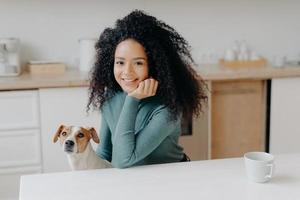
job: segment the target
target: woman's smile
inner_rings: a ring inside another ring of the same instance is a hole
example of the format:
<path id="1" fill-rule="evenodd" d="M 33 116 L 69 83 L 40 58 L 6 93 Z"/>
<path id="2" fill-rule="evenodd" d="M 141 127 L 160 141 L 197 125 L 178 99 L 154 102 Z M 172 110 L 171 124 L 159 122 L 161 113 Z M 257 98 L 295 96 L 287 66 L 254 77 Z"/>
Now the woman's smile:
<path id="1" fill-rule="evenodd" d="M 131 85 L 135 85 L 137 83 L 138 79 L 122 79 L 122 83 L 129 86 Z"/>
<path id="2" fill-rule="evenodd" d="M 121 79 L 125 82 L 131 83 L 136 81 L 137 80 L 139 79 L 131 79 L 123 78 Z"/>

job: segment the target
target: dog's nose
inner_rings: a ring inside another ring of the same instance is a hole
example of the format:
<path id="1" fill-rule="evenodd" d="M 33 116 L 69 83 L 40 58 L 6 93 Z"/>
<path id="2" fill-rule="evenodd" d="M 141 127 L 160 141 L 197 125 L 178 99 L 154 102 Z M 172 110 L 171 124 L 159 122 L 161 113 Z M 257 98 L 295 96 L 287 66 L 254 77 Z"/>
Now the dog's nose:
<path id="1" fill-rule="evenodd" d="M 69 140 L 68 140 L 65 142 L 66 146 L 70 147 L 74 146 L 75 143 L 73 141 Z"/>

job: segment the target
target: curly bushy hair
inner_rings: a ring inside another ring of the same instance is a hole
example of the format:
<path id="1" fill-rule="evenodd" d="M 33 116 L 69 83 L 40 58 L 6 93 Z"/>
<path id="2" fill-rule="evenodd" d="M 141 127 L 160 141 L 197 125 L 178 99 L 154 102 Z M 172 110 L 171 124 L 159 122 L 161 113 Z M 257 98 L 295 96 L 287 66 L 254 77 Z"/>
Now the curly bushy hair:
<path id="1" fill-rule="evenodd" d="M 135 10 L 122 19 L 117 20 L 114 28 L 107 28 L 101 33 L 100 37 L 95 46 L 97 53 L 97 58 L 94 66 L 91 71 L 91 79 L 89 91 L 89 101 L 87 107 L 89 109 L 91 104 L 96 108 L 101 108 L 106 101 L 113 96 L 118 91 L 122 91 L 121 87 L 119 86 L 114 77 L 113 69 L 114 65 L 114 56 L 117 45 L 121 42 L 127 39 L 133 39 L 138 42 L 143 46 L 147 56 L 149 69 L 149 76 L 157 80 L 159 84 L 156 95 L 160 98 L 161 103 L 168 107 L 173 117 L 177 117 L 181 113 L 189 113 L 197 116 L 202 112 L 203 102 L 207 100 L 206 91 L 207 88 L 205 83 L 192 67 L 196 65 L 190 53 L 190 47 L 187 41 L 181 35 L 168 25 L 152 16 L 148 15 L 143 11 Z"/>

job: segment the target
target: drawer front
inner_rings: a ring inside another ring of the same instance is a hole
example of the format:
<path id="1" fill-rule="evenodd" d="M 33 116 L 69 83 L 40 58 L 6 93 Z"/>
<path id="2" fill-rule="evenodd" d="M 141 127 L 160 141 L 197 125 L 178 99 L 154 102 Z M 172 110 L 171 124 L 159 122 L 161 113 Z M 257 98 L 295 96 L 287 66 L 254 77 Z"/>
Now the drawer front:
<path id="1" fill-rule="evenodd" d="M 38 90 L 31 90 L 29 91 L 16 91 L 0 92 L 0 130 L 8 129 L 27 128 L 37 128 L 39 125 L 39 111 Z"/>
<path id="2" fill-rule="evenodd" d="M 35 165 L 41 163 L 41 153 L 40 136 L 38 128 L 31 130 L 16 130 L 0 131 L 0 168 L 7 167 L 14 167 L 26 165 Z"/>

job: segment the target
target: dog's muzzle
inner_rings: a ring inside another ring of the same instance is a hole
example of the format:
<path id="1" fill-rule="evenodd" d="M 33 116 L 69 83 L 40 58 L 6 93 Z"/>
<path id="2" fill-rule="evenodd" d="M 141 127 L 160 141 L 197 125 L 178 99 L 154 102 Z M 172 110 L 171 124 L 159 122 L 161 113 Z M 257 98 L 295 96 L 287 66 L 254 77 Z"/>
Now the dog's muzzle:
<path id="1" fill-rule="evenodd" d="M 70 153 L 74 152 L 73 151 L 73 150 L 75 143 L 71 140 L 66 140 L 65 143 L 65 149 L 64 147 L 65 152 Z"/>

